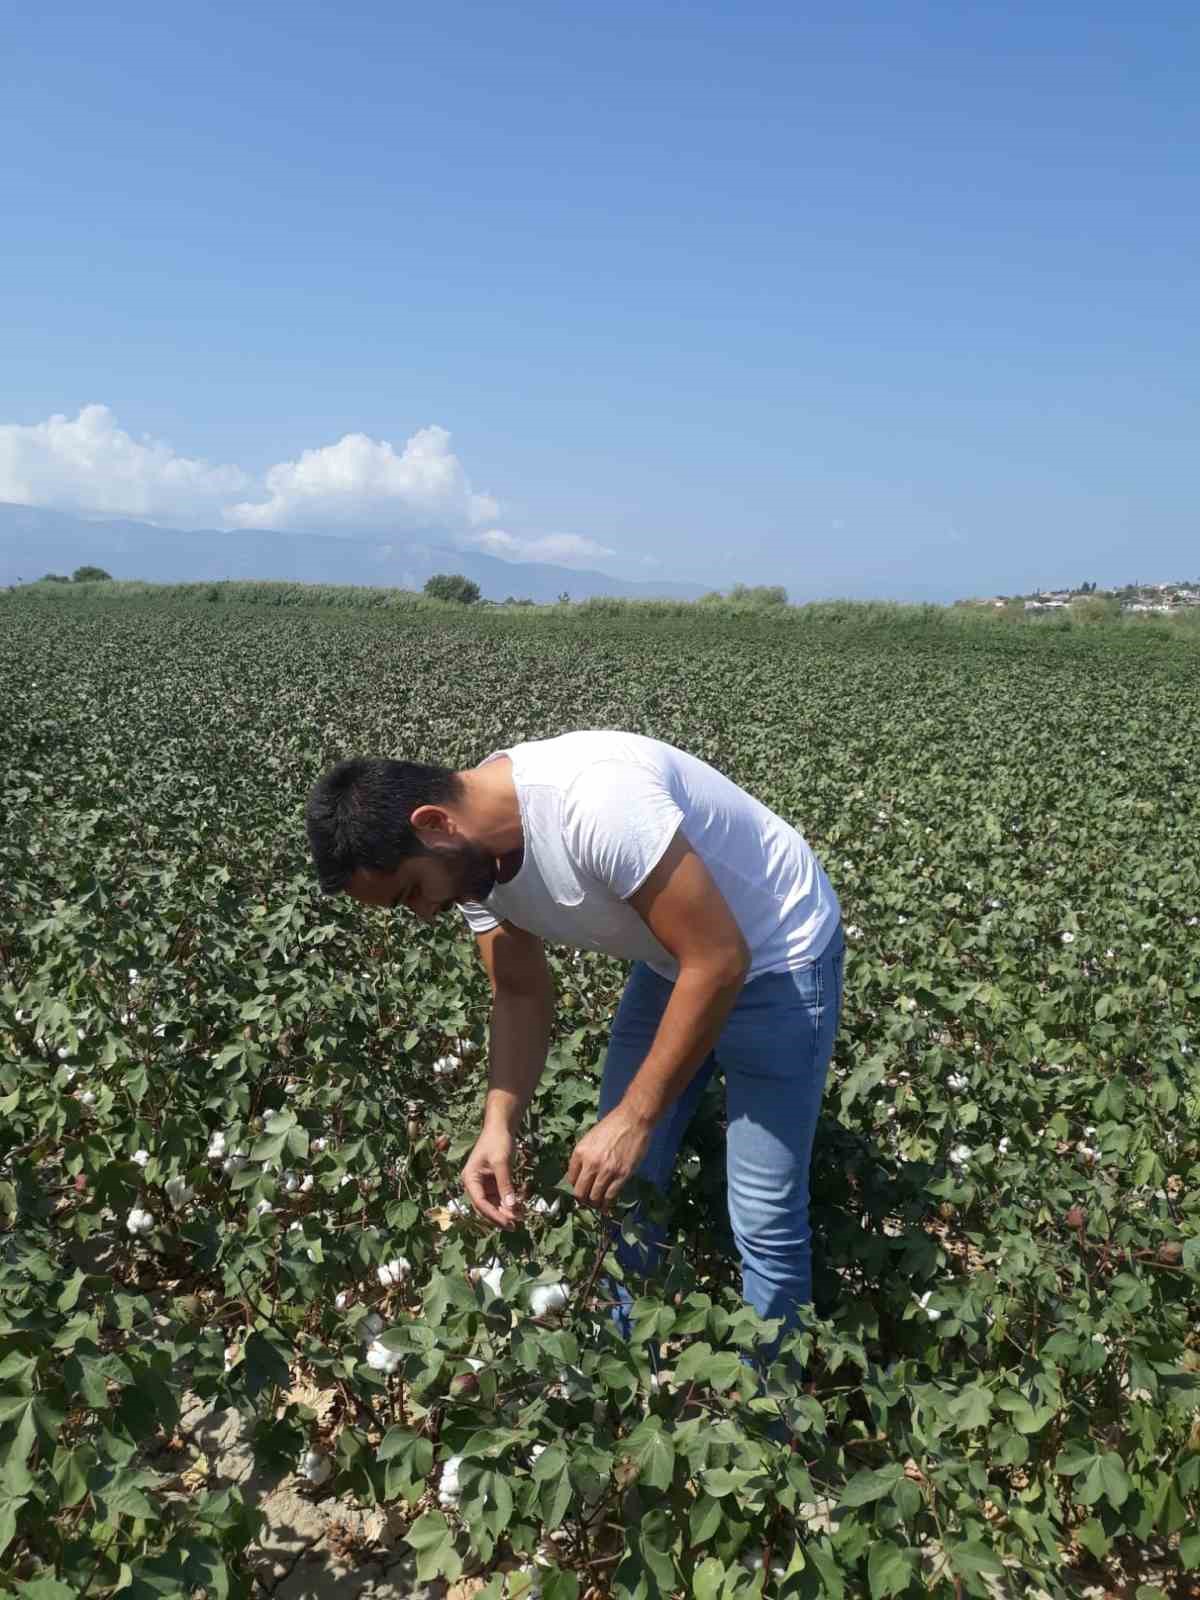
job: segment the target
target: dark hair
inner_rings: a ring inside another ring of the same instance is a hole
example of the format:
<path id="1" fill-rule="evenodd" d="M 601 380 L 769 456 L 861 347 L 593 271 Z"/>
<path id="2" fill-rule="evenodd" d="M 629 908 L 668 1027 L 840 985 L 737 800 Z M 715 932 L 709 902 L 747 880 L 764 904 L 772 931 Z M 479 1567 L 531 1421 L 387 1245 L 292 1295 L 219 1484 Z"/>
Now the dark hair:
<path id="1" fill-rule="evenodd" d="M 391 871 L 407 858 L 426 853 L 409 821 L 414 811 L 424 804 L 444 804 L 462 797 L 462 782 L 451 768 L 373 757 L 355 757 L 339 762 L 319 779 L 310 792 L 305 811 L 306 833 L 322 891 L 329 894 L 343 891 L 357 870 Z"/>

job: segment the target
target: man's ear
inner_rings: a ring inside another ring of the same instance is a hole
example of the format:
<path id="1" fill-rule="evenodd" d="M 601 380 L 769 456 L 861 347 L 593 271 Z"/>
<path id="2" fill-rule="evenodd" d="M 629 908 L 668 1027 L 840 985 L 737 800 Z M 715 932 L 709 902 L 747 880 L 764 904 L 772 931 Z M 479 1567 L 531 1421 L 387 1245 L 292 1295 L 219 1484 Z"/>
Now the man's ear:
<path id="1" fill-rule="evenodd" d="M 446 808 L 430 804 L 418 806 L 410 815 L 410 825 L 418 835 L 433 835 L 443 838 L 451 838 L 459 832 L 454 818 Z"/>

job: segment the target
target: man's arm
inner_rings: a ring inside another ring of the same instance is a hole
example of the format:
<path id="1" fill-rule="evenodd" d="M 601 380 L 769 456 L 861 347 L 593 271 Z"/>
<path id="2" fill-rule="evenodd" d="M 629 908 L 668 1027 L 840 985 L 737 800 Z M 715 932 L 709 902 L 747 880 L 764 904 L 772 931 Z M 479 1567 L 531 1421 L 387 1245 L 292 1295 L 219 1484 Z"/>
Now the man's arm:
<path id="1" fill-rule="evenodd" d="M 507 922 L 476 937 L 493 995 L 489 1042 L 489 1085 L 481 1134 L 461 1174 L 469 1199 L 483 1217 L 509 1229 L 516 1225 L 517 1205 L 510 1174 L 515 1134 L 545 1066 L 554 1014 L 554 988 L 541 940 Z"/>
<path id="2" fill-rule="evenodd" d="M 724 897 L 682 831 L 677 831 L 663 856 L 629 902 L 679 965 L 678 976 L 651 1048 L 619 1105 L 588 1132 L 576 1147 L 566 1174 L 578 1198 L 602 1206 L 611 1202 L 640 1163 L 655 1125 L 682 1093 L 714 1045 L 742 987 L 750 962 L 749 950 Z"/>

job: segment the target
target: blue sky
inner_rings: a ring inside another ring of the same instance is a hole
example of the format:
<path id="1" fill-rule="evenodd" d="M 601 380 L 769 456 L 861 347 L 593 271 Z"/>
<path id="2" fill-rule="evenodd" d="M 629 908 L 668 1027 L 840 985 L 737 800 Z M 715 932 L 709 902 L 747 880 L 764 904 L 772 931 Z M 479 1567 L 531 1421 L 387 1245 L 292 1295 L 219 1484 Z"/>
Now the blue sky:
<path id="1" fill-rule="evenodd" d="M 786 583 L 794 600 L 833 594 L 943 598 L 1071 581 L 1196 576 L 1200 346 L 1200 20 L 1190 3 L 817 5 L 398 5 L 394 3 L 63 6 L 51 0 L 8 17 L 0 105 L 6 164 L 0 280 L 0 497 L 139 514 L 182 525 L 279 525 L 345 533 L 384 526 L 649 577 Z"/>

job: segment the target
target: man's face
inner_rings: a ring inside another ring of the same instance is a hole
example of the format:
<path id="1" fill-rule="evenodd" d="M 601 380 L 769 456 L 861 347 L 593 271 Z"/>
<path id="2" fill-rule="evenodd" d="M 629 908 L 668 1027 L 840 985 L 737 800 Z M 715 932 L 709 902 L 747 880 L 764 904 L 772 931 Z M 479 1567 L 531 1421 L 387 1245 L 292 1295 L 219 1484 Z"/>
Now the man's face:
<path id="1" fill-rule="evenodd" d="M 442 915 L 456 902 L 483 900 L 496 884 L 496 862 L 485 850 L 460 836 L 452 840 L 439 841 L 429 846 L 424 854 L 408 858 L 390 872 L 362 870 L 355 873 L 348 886 L 351 896 L 365 905 L 409 910 L 423 921 L 430 922 Z"/>

